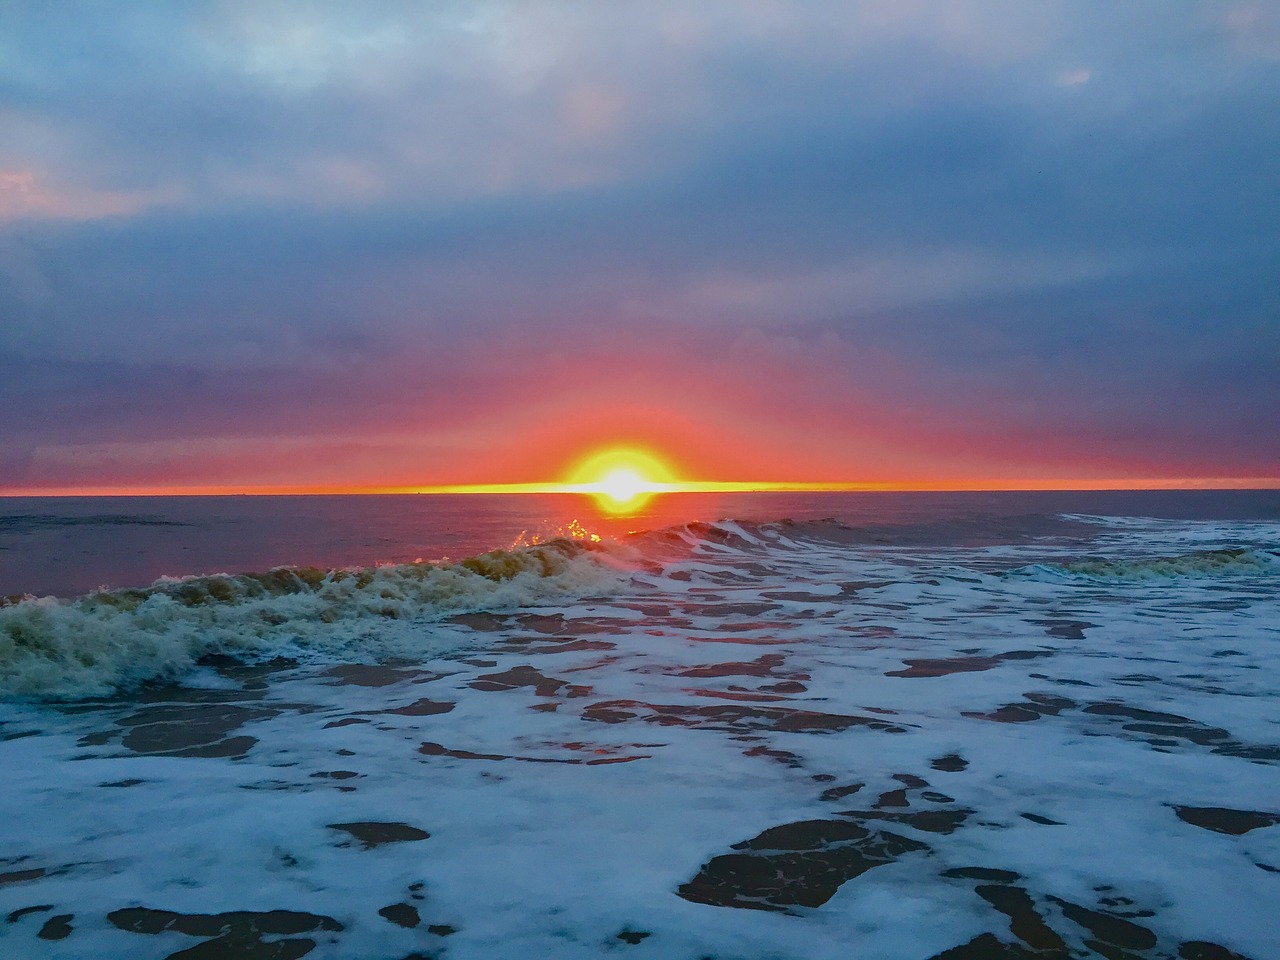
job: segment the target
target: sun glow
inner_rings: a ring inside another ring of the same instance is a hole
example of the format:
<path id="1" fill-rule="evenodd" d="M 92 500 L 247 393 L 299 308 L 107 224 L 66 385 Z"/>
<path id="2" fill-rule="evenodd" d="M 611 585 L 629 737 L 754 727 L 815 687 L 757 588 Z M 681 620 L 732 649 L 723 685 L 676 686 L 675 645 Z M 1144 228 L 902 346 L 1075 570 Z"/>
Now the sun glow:
<path id="1" fill-rule="evenodd" d="M 644 492 L 648 482 L 632 470 L 620 469 L 612 472 L 600 480 L 599 485 L 601 492 L 615 502 L 624 503 L 631 500 Z"/>
<path id="2" fill-rule="evenodd" d="M 655 495 L 673 493 L 755 493 L 771 491 L 807 492 L 856 491 L 906 488 L 892 483 L 844 483 L 814 482 L 691 480 L 679 473 L 665 457 L 643 446 L 620 445 L 596 450 L 573 464 L 555 481 L 479 483 L 369 489 L 361 492 L 453 494 L 581 494 L 593 497 L 599 512 L 619 517 L 636 515 Z M 329 492 L 316 490 L 295 492 Z"/>
<path id="3" fill-rule="evenodd" d="M 618 514 L 632 513 L 644 505 L 654 494 L 679 488 L 669 467 L 655 455 L 643 450 L 628 448 L 615 448 L 596 453 L 582 461 L 572 472 L 568 486 L 580 492 L 594 495 L 600 508 L 607 513 Z"/>

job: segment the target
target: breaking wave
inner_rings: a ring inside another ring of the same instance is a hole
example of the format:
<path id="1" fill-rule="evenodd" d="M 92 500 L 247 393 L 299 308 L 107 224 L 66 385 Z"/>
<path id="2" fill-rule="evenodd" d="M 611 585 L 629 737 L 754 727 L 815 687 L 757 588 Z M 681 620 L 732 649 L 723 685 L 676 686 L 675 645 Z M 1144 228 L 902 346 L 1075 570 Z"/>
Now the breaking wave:
<path id="1" fill-rule="evenodd" d="M 677 593 L 688 580 L 688 569 L 669 571 L 688 562 L 727 560 L 741 577 L 823 576 L 854 558 L 945 548 L 952 562 L 986 568 L 1009 563 L 1007 551 L 985 555 L 981 544 L 989 536 L 997 543 L 1061 549 L 1053 543 L 1067 536 L 1078 546 L 1080 518 L 1026 515 L 993 522 L 968 520 L 853 526 L 836 519 L 694 522 L 630 534 L 618 540 L 603 538 L 575 524 L 546 540 L 523 537 L 509 549 L 489 552 L 455 563 L 411 563 L 360 568 L 279 567 L 265 572 L 160 579 L 147 588 L 102 591 L 71 600 L 44 597 L 0 598 L 0 698 L 69 699 L 103 696 L 181 677 L 211 655 L 226 655 L 250 664 L 276 658 L 347 662 L 430 657 L 471 647 L 477 642 L 470 630 L 444 620 L 451 613 L 510 610 L 602 595 L 653 581 L 632 574 L 670 575 Z M 1124 582 L 1280 574 L 1280 551 L 1267 539 L 1264 546 L 1209 549 L 1170 555 L 1045 561 L 1004 571 L 1002 576 L 1055 582 Z"/>
<path id="2" fill-rule="evenodd" d="M 882 522 L 851 524 L 833 517 L 818 519 L 785 519 L 766 521 L 739 519 L 711 523 L 695 522 L 641 535 L 650 538 L 682 538 L 691 542 L 722 543 L 748 547 L 814 544 L 825 546 L 870 548 L 887 547 L 977 547 L 1068 538 L 1076 540 L 1093 538 L 1097 529 L 1074 517 L 1049 514 L 1025 514 L 1016 516 L 965 518 L 908 522 Z"/>
<path id="3" fill-rule="evenodd" d="M 1128 559 L 1088 558 L 1061 563 L 1041 563 L 1009 571 L 1009 575 L 1018 576 L 1081 579 L 1104 581 L 1154 580 L 1168 578 L 1272 575 L 1280 574 L 1280 551 L 1242 547 L 1200 551 L 1175 556 Z"/>
<path id="4" fill-rule="evenodd" d="M 444 613 L 521 607 L 609 590 L 620 582 L 623 565 L 617 546 L 556 540 L 534 546 L 490 552 L 452 564 L 415 563 L 351 569 L 282 567 L 263 573 L 161 579 L 147 588 L 106 591 L 71 600 L 27 597 L 0 605 L 0 696 L 63 699 L 99 696 L 182 675 L 210 654 L 227 654 L 248 660 L 281 656 L 314 655 L 357 660 L 436 652 L 459 643 L 458 636 L 407 624 Z"/>
<path id="5" fill-rule="evenodd" d="M 430 656 L 470 646 L 470 633 L 436 621 L 451 613 L 530 607 L 614 592 L 632 572 L 660 574 L 664 564 L 698 554 L 760 554 L 825 540 L 842 526 L 835 521 L 758 523 L 728 520 L 715 523 L 696 522 L 632 534 L 620 541 L 599 537 L 577 526 L 561 530 L 551 539 L 521 537 L 510 549 L 492 551 L 454 563 L 411 563 L 335 569 L 283 566 L 267 572 L 164 578 L 145 588 L 105 590 L 70 600 L 51 597 L 0 597 L 0 698 L 67 700 L 103 696 L 181 677 L 211 655 L 226 655 L 247 663 L 281 658 L 359 662 Z"/>

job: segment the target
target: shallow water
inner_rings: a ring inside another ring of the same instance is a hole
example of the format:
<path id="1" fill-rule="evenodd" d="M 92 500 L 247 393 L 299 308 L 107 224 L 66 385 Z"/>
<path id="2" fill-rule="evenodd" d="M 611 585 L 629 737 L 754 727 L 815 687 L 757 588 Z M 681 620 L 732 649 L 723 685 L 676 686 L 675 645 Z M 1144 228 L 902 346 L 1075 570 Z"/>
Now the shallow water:
<path id="1" fill-rule="evenodd" d="M 19 957 L 307 956 L 312 957 L 886 957 L 1276 957 L 1273 908 L 1280 890 L 1280 715 L 1273 663 L 1280 636 L 1280 530 L 1274 493 L 1198 505 L 1175 497 L 1107 517 L 1058 501 L 938 500 L 872 516 L 850 503 L 792 502 L 774 516 L 843 516 L 844 522 L 668 524 L 643 535 L 522 550 L 450 574 L 402 552 L 357 591 L 308 573 L 293 587 L 247 596 L 196 580 L 162 584 L 129 604 L 37 601 L 55 612 L 45 635 L 11 638 L 5 677 L 45 678 L 0 708 L 5 785 L 0 791 L 0 954 Z M 84 621 L 60 634 L 68 610 L 114 623 L 112 637 L 151 637 L 124 659 L 156 669 L 125 670 L 112 652 L 86 653 Z M 82 695 L 93 666 L 116 676 L 119 693 Z M 217 633 L 257 620 L 250 642 Z M 13 625 L 29 601 L 0 609 L 0 624 Z M 450 589 L 424 593 L 404 587 L 444 578 Z"/>

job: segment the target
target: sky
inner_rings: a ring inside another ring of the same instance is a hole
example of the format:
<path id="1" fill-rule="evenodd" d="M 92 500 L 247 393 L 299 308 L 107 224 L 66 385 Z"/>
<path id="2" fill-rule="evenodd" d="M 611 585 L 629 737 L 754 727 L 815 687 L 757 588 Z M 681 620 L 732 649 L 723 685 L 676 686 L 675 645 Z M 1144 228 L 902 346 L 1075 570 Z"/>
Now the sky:
<path id="1" fill-rule="evenodd" d="M 347 488 L 552 481 L 593 449 L 627 443 L 655 449 L 686 479 L 954 486 L 1280 484 L 1280 3 L 1259 2 L 764 2 L 276 2 L 60 3 L 8 0 L 0 8 L 0 492 L 165 488 Z"/>

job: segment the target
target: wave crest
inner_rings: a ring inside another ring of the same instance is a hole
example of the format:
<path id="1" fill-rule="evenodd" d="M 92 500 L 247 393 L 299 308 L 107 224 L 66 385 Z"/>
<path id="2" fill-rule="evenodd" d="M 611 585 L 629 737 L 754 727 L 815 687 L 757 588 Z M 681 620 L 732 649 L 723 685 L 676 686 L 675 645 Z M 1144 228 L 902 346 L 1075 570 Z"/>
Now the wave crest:
<path id="1" fill-rule="evenodd" d="M 1275 575 L 1280 572 L 1280 554 L 1273 550 L 1249 548 L 1225 548 L 1164 557 L 1153 557 L 1130 559 L 1114 559 L 1093 557 L 1062 563 L 1042 563 L 1010 571 L 1010 575 L 1097 580 L 1149 580 L 1166 578 Z"/>
<path id="2" fill-rule="evenodd" d="M 171 679 L 191 669 L 202 656 L 220 653 L 251 659 L 301 653 L 357 660 L 437 651 L 451 640 L 402 623 L 441 613 L 526 606 L 609 589 L 618 583 L 620 560 L 604 546 L 559 540 L 519 549 L 494 551 L 453 563 L 417 563 L 331 570 L 309 567 L 281 567 L 262 573 L 162 579 L 147 588 L 106 591 L 76 599 L 26 598 L 0 606 L 0 696 L 67 699 L 106 695 L 151 681 Z"/>

